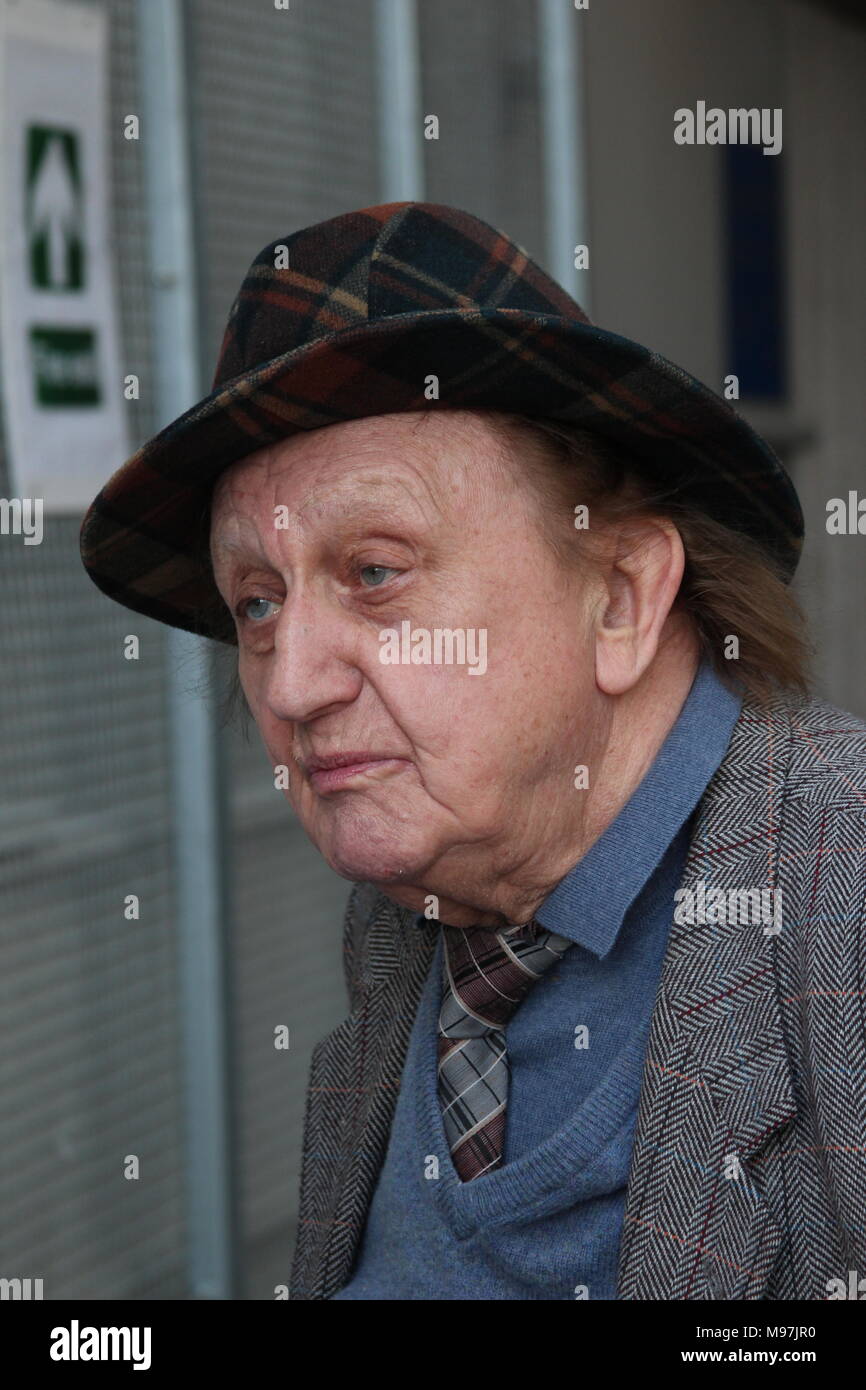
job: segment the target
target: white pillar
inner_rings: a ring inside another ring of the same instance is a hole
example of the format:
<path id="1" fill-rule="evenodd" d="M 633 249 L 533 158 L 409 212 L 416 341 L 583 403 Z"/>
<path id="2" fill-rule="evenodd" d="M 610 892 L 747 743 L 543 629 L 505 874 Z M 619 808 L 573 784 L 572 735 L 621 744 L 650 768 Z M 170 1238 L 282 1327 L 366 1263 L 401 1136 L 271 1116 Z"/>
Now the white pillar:
<path id="1" fill-rule="evenodd" d="M 415 0 L 376 0 L 376 46 L 379 106 L 379 138 L 381 169 L 381 197 L 383 202 L 424 200 L 424 169 L 417 16 Z"/>
<path id="2" fill-rule="evenodd" d="M 592 12 L 575 8 L 572 0 L 539 0 L 539 56 L 546 215 L 548 234 L 548 268 L 553 277 L 590 313 L 590 270 L 576 270 L 574 263 L 576 245 L 587 244 L 592 261 L 586 200 L 586 142 L 584 125 L 583 56 L 583 30 Z"/>
<path id="3" fill-rule="evenodd" d="M 229 1063 L 223 867 L 227 859 L 223 835 L 224 795 L 220 777 L 218 732 L 213 710 L 193 689 L 212 682 L 211 653 L 207 640 L 170 628 L 168 632 L 168 702 L 171 731 L 172 786 L 179 965 L 186 1157 L 189 1292 L 192 1299 L 228 1299 L 235 1297 L 236 1228 L 232 1179 L 231 1074 Z M 141 136 L 146 182 L 151 262 L 156 410 L 160 427 L 184 412 L 202 395 L 197 334 L 195 256 L 189 162 L 182 0 L 137 0 L 141 96 Z M 147 748 L 134 751 L 146 759 Z"/>

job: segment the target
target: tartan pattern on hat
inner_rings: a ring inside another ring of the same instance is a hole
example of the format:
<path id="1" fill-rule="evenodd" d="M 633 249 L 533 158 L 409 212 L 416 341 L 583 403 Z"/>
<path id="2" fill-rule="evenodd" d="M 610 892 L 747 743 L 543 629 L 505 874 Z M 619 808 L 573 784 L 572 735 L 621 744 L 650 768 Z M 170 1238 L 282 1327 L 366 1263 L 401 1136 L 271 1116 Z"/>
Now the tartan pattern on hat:
<path id="1" fill-rule="evenodd" d="M 470 1181 L 501 1166 L 509 1076 L 505 1026 L 534 983 L 563 956 L 573 942 L 546 930 L 535 921 L 500 931 L 478 928 L 461 929 L 443 924 L 444 993 L 439 1018 L 438 1090 L 448 1147 L 461 1180 Z"/>
<path id="2" fill-rule="evenodd" d="M 795 488 L 769 445 L 722 399 L 680 368 L 637 343 L 594 326 L 577 303 L 533 262 L 519 245 L 473 215 L 428 203 L 395 203 L 344 214 L 271 243 L 255 258 L 231 308 L 210 394 L 142 446 L 109 480 L 88 508 L 81 527 L 81 558 L 95 584 L 118 602 L 163 622 L 233 643 L 233 624 L 212 580 L 207 554 L 210 497 L 215 480 L 231 464 L 286 437 L 359 417 L 423 409 L 488 408 L 554 419 L 596 432 L 626 448 L 652 482 L 684 500 L 694 499 L 717 519 L 756 538 L 788 578 L 796 567 L 804 527 Z M 441 398 L 429 402 L 423 393 L 428 375 L 439 376 Z"/>

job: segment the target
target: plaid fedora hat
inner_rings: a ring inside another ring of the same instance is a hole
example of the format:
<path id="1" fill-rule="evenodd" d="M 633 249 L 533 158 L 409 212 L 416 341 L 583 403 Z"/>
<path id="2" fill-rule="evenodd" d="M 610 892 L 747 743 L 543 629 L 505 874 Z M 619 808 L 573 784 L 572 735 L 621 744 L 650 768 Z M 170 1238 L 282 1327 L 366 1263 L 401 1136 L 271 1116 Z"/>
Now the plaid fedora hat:
<path id="1" fill-rule="evenodd" d="M 217 476 L 232 463 L 282 438 L 359 417 L 422 409 L 479 407 L 559 420 L 594 432 L 626 447 L 635 464 L 656 484 L 700 503 L 714 518 L 762 542 L 786 579 L 793 575 L 802 542 L 803 518 L 794 487 L 772 449 L 724 400 L 680 368 L 643 346 L 593 325 L 576 302 L 507 237 L 473 215 L 441 205 L 406 202 L 366 208 L 319 223 L 266 246 L 254 260 L 232 305 L 210 394 L 144 444 L 109 480 L 85 512 L 80 538 L 82 561 L 97 587 L 129 608 L 174 626 L 233 643 L 235 635 L 207 564 L 206 541 L 211 491 Z M 424 387 L 432 374 L 439 378 L 439 400 L 427 400 Z"/>

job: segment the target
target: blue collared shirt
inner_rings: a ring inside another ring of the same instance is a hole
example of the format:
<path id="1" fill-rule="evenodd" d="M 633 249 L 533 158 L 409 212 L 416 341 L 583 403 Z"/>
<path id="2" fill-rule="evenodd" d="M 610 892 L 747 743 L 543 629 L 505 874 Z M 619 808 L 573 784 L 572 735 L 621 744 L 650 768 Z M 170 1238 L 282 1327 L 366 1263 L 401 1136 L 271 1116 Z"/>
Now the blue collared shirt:
<path id="1" fill-rule="evenodd" d="M 506 1157 L 518 1157 L 567 1120 L 581 1094 L 589 1096 L 633 1038 L 645 1042 L 673 910 L 673 897 L 685 867 L 692 814 L 723 756 L 741 707 L 741 698 L 729 691 L 706 661 L 700 667 L 679 716 L 655 760 L 628 803 L 583 858 L 556 887 L 535 914 L 542 925 L 576 943 L 553 973 L 547 991 L 534 988 L 509 1025 L 508 1050 L 512 1071 L 506 1122 Z M 558 1026 L 552 995 L 566 992 L 580 1003 L 581 1018 L 574 1025 L 585 1027 L 580 1093 L 575 1095 L 573 1057 L 553 1045 Z"/>
<path id="2" fill-rule="evenodd" d="M 728 745 L 741 704 L 704 661 L 661 751 L 630 800 L 594 845 L 552 891 L 535 915 L 543 925 L 576 943 L 533 988 L 506 1027 L 510 1074 L 502 1167 L 468 1184 L 459 1181 L 447 1150 L 436 1091 L 436 1027 L 442 992 L 440 939 L 412 1032 L 387 1155 L 372 1203 L 355 1272 L 337 1299 L 614 1299 L 625 1194 L 650 1019 L 695 810 Z M 439 929 L 419 914 L 418 930 Z"/>

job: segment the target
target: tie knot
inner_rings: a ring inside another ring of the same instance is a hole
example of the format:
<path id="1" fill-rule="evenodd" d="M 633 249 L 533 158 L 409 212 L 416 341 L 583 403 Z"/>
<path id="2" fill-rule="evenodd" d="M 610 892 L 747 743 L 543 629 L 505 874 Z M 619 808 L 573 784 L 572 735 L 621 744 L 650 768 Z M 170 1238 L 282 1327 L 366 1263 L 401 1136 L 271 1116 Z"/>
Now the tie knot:
<path id="1" fill-rule="evenodd" d="M 529 923 L 501 929 L 474 927 L 463 929 L 443 924 L 447 977 L 454 997 L 470 1016 L 488 1027 L 503 1028 L 535 982 L 560 959 L 571 942 L 548 931 L 533 918 Z"/>

